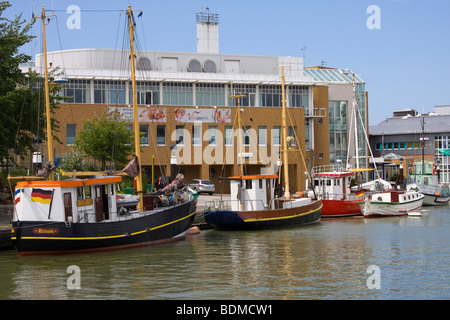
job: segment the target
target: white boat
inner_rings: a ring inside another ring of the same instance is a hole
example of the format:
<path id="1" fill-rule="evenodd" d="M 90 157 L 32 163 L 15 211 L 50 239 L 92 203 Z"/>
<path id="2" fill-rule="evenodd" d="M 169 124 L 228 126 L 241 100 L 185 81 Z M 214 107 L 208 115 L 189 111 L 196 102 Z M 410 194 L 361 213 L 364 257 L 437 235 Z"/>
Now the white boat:
<path id="1" fill-rule="evenodd" d="M 439 183 L 439 171 L 436 169 L 438 166 L 429 161 L 425 161 L 421 162 L 416 162 L 409 175 L 409 183 L 407 186 L 407 190 L 415 190 L 425 195 L 423 206 L 448 205 L 450 198 L 450 189 L 447 183 Z"/>
<path id="2" fill-rule="evenodd" d="M 412 212 L 421 208 L 424 200 L 424 195 L 415 191 L 393 190 L 389 190 L 384 192 L 374 193 L 366 197 L 364 202 L 359 202 L 362 212 L 365 217 L 372 216 L 393 216 L 406 215 L 410 212 Z"/>

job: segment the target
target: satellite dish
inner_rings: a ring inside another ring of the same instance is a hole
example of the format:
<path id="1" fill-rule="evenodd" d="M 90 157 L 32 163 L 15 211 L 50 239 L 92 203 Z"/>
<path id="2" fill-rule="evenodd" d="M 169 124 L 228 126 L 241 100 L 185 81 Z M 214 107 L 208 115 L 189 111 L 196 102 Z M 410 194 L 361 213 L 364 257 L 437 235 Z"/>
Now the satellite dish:
<path id="1" fill-rule="evenodd" d="M 207 73 L 215 73 L 216 71 L 216 65 L 213 61 L 208 59 L 209 60 L 205 60 L 203 64 L 203 71 Z"/>
<path id="2" fill-rule="evenodd" d="M 188 63 L 187 68 L 189 72 L 201 72 L 201 63 L 196 59 L 191 59 Z"/>
<path id="3" fill-rule="evenodd" d="M 137 65 L 137 69 L 140 70 L 151 70 L 151 63 L 149 59 L 145 57 L 141 57 L 143 58 L 139 58 Z"/>

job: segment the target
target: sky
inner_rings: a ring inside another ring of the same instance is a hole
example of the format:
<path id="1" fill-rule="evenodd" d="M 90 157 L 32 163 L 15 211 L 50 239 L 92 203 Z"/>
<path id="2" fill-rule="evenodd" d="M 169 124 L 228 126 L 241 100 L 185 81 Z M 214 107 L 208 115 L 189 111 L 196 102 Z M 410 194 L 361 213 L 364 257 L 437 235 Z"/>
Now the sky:
<path id="1" fill-rule="evenodd" d="M 120 12 L 126 10 L 129 5 L 143 12 L 142 17 L 137 18 L 137 30 L 141 37 L 140 42 L 143 50 L 186 52 L 197 52 L 195 13 L 207 7 L 214 13 L 219 14 L 219 52 L 225 54 L 237 54 L 305 57 L 305 66 L 324 65 L 328 67 L 347 68 L 358 74 L 365 82 L 368 93 L 369 125 L 375 125 L 392 116 L 392 110 L 411 108 L 421 113 L 433 111 L 435 105 L 450 105 L 450 34 L 450 0 L 382 0 L 209 0 L 21 0 L 8 0 L 12 5 L 4 14 L 7 18 L 23 13 L 22 18 L 31 22 L 32 13 L 39 17 L 43 4 L 46 10 L 53 10 L 56 15 L 47 27 L 47 51 L 82 48 L 121 48 L 124 29 L 124 16 Z M 33 56 L 42 51 L 42 45 L 36 40 L 22 48 L 23 52 Z M 81 10 L 79 20 L 74 20 L 73 11 L 67 12 L 71 5 L 77 5 Z M 32 34 L 41 37 L 41 23 L 33 25 Z"/>

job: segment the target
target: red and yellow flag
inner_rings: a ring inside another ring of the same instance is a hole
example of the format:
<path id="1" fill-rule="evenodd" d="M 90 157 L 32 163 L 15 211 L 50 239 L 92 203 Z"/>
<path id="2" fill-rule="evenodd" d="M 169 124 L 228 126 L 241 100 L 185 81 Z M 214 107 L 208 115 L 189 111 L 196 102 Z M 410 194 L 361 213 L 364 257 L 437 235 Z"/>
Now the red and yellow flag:
<path id="1" fill-rule="evenodd" d="M 50 203 L 51 201 L 52 196 L 53 192 L 52 190 L 46 190 L 37 188 L 33 188 L 32 191 L 31 196 L 31 200 L 35 202 L 46 203 Z"/>

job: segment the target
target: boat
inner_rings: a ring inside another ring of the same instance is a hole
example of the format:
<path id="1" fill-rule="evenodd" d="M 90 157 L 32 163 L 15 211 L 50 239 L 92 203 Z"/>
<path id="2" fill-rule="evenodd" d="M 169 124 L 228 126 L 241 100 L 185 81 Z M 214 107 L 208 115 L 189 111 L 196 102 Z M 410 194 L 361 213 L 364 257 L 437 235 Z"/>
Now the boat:
<path id="1" fill-rule="evenodd" d="M 316 198 L 314 192 L 299 192 L 291 195 L 289 189 L 288 160 L 287 153 L 289 137 L 287 136 L 286 117 L 286 106 L 284 90 L 284 68 L 281 66 L 282 92 L 282 154 L 283 158 L 282 165 L 284 172 L 284 195 L 280 196 L 275 192 L 278 178 L 278 174 L 243 175 L 243 159 L 241 129 L 238 136 L 239 149 L 238 158 L 240 157 L 240 175 L 219 179 L 230 183 L 230 200 L 215 200 L 206 202 L 207 208 L 204 213 L 205 222 L 218 229 L 227 230 L 249 230 L 309 225 L 320 221 L 322 208 L 322 200 Z M 237 98 L 238 106 L 237 116 L 238 120 L 238 127 L 241 128 L 239 95 L 232 96 Z"/>
<path id="2" fill-rule="evenodd" d="M 318 166 L 313 168 L 312 175 L 313 183 L 315 191 L 322 200 L 323 205 L 322 212 L 322 218 L 333 218 L 344 217 L 361 216 L 362 214 L 358 201 L 365 194 L 358 191 L 352 191 L 350 184 L 351 180 L 355 178 L 355 171 L 343 169 L 342 166 L 336 165 L 329 165 L 327 166 Z"/>
<path id="3" fill-rule="evenodd" d="M 448 205 L 450 200 L 450 189 L 447 183 L 440 183 L 439 181 L 438 164 L 427 161 L 420 162 L 415 162 L 409 174 L 407 189 L 418 191 L 424 195 L 423 206 L 435 206 Z"/>
<path id="4" fill-rule="evenodd" d="M 406 215 L 421 208 L 423 203 L 424 195 L 416 191 L 394 190 L 388 190 L 384 192 L 374 193 L 366 197 L 364 201 L 359 203 L 364 217 L 379 216 L 395 216 Z"/>
<path id="5" fill-rule="evenodd" d="M 52 134 L 49 118 L 49 98 L 45 38 L 46 17 L 44 7 L 42 7 L 42 19 L 44 35 L 45 83 L 47 118 L 47 132 L 49 152 L 49 165 L 35 176 L 9 177 L 10 180 L 18 178 L 14 194 L 15 203 L 11 235 L 12 243 L 21 255 L 76 253 L 127 248 L 183 239 L 191 227 L 195 216 L 198 195 L 180 184 L 176 191 L 167 190 L 163 193 L 143 194 L 142 189 L 142 171 L 139 166 L 140 148 L 135 81 L 135 58 L 131 58 L 131 73 L 133 88 L 133 104 L 135 135 L 135 156 L 128 166 L 120 172 L 112 174 L 97 172 L 78 172 L 72 177 L 64 180 L 54 179 L 51 148 Z M 117 193 L 116 185 L 122 181 L 122 175 L 127 173 L 135 177 L 137 196 L 127 198 Z M 134 34 L 133 13 L 130 5 L 127 11 L 130 36 L 131 57 L 135 57 L 133 45 Z M 178 182 L 183 181 L 183 177 L 179 177 Z"/>

